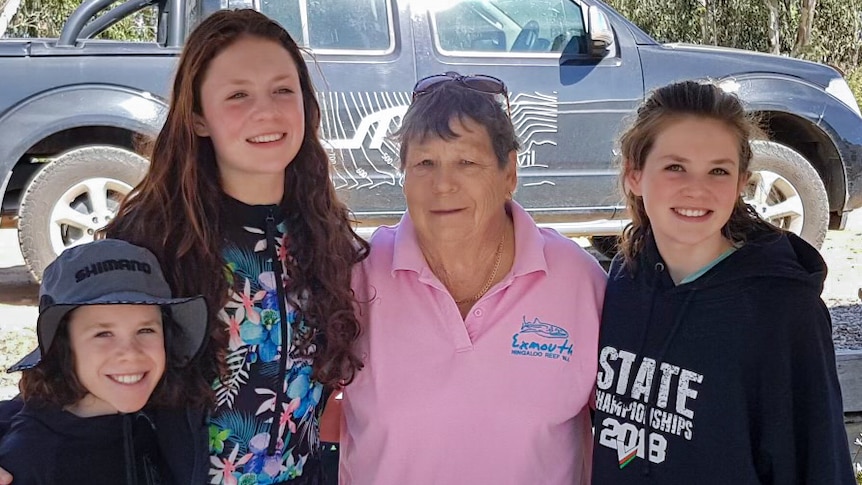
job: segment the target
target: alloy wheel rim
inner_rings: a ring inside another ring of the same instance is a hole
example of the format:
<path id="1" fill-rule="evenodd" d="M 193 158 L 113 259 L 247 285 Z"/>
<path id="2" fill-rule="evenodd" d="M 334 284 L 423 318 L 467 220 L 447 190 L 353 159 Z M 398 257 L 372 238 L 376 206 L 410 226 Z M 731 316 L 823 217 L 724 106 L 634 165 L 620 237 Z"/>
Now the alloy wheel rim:
<path id="1" fill-rule="evenodd" d="M 49 226 L 50 243 L 56 255 L 64 250 L 94 240 L 95 233 L 113 219 L 123 197 L 131 191 L 132 187 L 124 182 L 109 178 L 90 178 L 77 183 L 65 191 L 57 200 L 52 210 Z"/>
<path id="2" fill-rule="evenodd" d="M 752 173 L 743 195 L 744 201 L 753 207 L 761 217 L 777 227 L 799 234 L 802 232 L 805 215 L 803 201 L 798 191 L 789 180 L 777 173 L 766 170 L 760 170 Z"/>

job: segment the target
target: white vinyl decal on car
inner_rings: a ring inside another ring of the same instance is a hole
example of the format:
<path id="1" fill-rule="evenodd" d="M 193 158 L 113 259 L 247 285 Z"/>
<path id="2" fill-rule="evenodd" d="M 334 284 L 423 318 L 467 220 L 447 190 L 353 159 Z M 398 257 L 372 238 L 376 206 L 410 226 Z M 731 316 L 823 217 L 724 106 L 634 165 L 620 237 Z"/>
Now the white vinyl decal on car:
<path id="1" fill-rule="evenodd" d="M 391 136 L 399 127 L 412 97 L 408 92 L 327 92 L 318 94 L 322 117 L 321 124 L 321 134 L 335 172 L 333 179 L 337 189 L 360 189 L 401 183 L 399 168 L 399 147 Z M 511 96 L 511 115 L 515 130 L 522 147 L 518 155 L 518 165 L 523 168 L 548 168 L 536 157 L 536 147 L 544 145 L 556 145 L 558 106 L 557 93 L 548 94 L 536 93 L 518 93 Z M 530 185 L 554 184 L 548 180 L 534 181 Z"/>

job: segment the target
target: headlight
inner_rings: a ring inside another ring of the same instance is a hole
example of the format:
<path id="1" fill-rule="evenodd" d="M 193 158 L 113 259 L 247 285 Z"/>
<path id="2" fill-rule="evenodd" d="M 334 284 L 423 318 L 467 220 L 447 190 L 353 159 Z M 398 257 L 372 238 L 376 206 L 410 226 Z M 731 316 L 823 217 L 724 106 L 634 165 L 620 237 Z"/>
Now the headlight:
<path id="1" fill-rule="evenodd" d="M 854 95 L 849 86 L 843 77 L 831 79 L 826 91 L 830 94 L 841 101 L 858 115 L 862 118 L 862 113 L 854 96 Z"/>

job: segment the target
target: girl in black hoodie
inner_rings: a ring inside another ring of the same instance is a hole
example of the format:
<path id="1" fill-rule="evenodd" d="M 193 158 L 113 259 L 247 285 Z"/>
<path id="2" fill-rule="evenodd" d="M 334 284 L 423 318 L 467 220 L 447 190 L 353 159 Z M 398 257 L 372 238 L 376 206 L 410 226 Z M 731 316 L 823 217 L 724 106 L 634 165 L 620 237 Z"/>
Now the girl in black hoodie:
<path id="1" fill-rule="evenodd" d="M 845 434 L 829 314 L 820 297 L 826 273 L 825 263 L 813 247 L 793 234 L 779 230 L 765 222 L 740 197 L 748 182 L 752 136 L 759 132 L 736 97 L 709 83 L 683 82 L 657 89 L 638 110 L 635 124 L 621 137 L 622 183 L 632 218 L 610 271 L 601 330 L 596 402 L 593 483 L 602 485 L 647 484 L 745 485 L 750 484 L 854 484 Z"/>
<path id="2" fill-rule="evenodd" d="M 164 461 L 154 420 L 156 416 L 183 415 L 182 410 L 194 404 L 196 396 L 206 395 L 206 384 L 193 367 L 186 366 L 205 341 L 207 322 L 206 304 L 202 298 L 173 298 L 153 253 L 120 240 L 106 239 L 68 249 L 46 268 L 40 290 L 39 316 L 36 328 L 40 347 L 12 368 L 23 371 L 20 386 L 25 408 L 11 420 L 11 427 L 0 444 L 0 464 L 14 474 L 16 485 L 48 485 L 74 483 L 117 485 L 167 485 L 184 483 L 172 475 Z M 194 447 L 191 433 L 173 437 L 189 448 Z"/>

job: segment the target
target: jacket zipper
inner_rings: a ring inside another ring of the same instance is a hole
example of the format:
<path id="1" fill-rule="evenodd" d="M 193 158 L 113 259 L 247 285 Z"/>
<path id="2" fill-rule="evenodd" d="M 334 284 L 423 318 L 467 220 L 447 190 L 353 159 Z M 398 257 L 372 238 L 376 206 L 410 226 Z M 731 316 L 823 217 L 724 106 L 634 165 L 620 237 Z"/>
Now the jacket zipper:
<path id="1" fill-rule="evenodd" d="M 200 428 L 200 424 L 195 424 L 201 417 L 194 413 L 192 409 L 188 408 L 185 413 L 186 421 L 193 436 L 197 436 L 197 440 L 193 440 L 197 450 L 194 454 L 191 479 L 191 483 L 205 483 L 207 478 L 205 464 L 209 464 L 209 446 L 207 432 L 209 425 L 211 414 L 209 411 L 204 412 L 203 417 L 203 422 L 207 423 L 201 433 L 197 432 Z"/>
<path id="2" fill-rule="evenodd" d="M 125 469 L 126 476 L 125 481 L 125 485 L 137 485 L 137 478 L 135 458 L 133 439 L 133 417 L 128 414 L 122 415 L 123 441 L 124 445 Z"/>
<path id="3" fill-rule="evenodd" d="M 275 275 L 276 290 L 278 299 L 280 332 L 281 338 L 280 358 L 279 363 L 280 377 L 276 391 L 275 413 L 270 429 L 270 439 L 268 449 L 268 456 L 274 455 L 278 444 L 280 423 L 282 418 L 284 394 L 283 388 L 287 372 L 287 360 L 290 347 L 288 324 L 285 303 L 285 295 L 283 283 L 283 269 L 276 250 L 275 235 L 275 219 L 271 208 L 266 218 L 267 251 L 272 259 L 272 264 Z"/>

